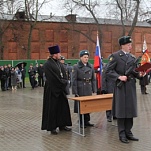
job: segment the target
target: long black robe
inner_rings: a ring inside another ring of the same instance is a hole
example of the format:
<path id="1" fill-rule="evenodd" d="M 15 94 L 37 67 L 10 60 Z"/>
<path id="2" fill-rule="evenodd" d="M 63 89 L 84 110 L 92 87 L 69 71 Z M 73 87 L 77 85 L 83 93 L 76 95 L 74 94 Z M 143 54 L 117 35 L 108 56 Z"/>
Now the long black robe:
<path id="1" fill-rule="evenodd" d="M 71 126 L 72 124 L 71 119 L 70 110 L 67 97 L 66 96 L 67 92 L 66 94 L 67 79 L 65 71 L 61 63 L 57 60 L 50 58 L 49 58 L 44 65 L 44 71 L 46 76 L 46 80 L 44 89 L 43 104 L 42 121 L 42 125 L 41 129 L 44 130 L 51 131 L 57 128 L 58 127 Z M 63 75 L 63 78 L 61 77 L 60 72 L 60 68 Z"/>

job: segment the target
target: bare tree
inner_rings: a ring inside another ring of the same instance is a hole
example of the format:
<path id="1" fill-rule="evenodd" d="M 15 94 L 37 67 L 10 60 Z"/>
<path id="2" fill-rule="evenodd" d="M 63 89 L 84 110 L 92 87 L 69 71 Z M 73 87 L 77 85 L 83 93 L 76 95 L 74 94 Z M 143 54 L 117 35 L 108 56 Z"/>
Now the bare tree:
<path id="1" fill-rule="evenodd" d="M 0 3 L 0 59 L 3 59 L 3 54 L 4 48 L 5 46 L 3 41 L 3 37 L 8 29 L 11 28 L 13 31 L 14 26 L 13 28 L 13 25 L 11 21 L 9 21 L 9 19 L 14 20 L 15 18 L 15 17 L 14 13 L 18 10 L 22 8 L 21 0 L 1 0 Z"/>
<path id="2" fill-rule="evenodd" d="M 86 10 L 88 14 L 89 13 L 93 18 L 96 24 L 98 32 L 99 32 L 100 42 L 101 44 L 101 39 L 102 35 L 101 26 L 99 23 L 98 19 L 96 15 L 97 14 L 96 12 L 98 7 L 100 7 L 99 3 L 98 1 L 86 0 L 66 0 L 65 7 L 66 9 L 67 7 L 67 11 L 71 12 L 72 15 L 73 11 L 79 9 L 77 10 L 82 10 L 83 8 L 84 13 Z M 87 38 L 94 43 L 95 43 L 97 42 L 93 40 L 95 39 L 90 38 L 92 37 L 88 35 L 79 30 L 75 29 L 72 29 L 75 31 L 80 33 L 86 37 Z"/>
<path id="3" fill-rule="evenodd" d="M 31 44 L 32 32 L 34 28 L 35 27 L 38 20 L 38 18 L 39 12 L 43 5 L 49 2 L 48 0 L 44 0 L 40 3 L 39 4 L 39 0 L 25 0 L 25 9 L 26 19 L 29 24 L 30 28 L 29 27 L 28 41 L 27 56 L 28 59 L 31 59 Z"/>
<path id="4" fill-rule="evenodd" d="M 7 4 L 8 1 L 6 0 L 1 0 L 0 3 L 0 59 L 3 60 L 3 55 L 4 47 L 3 38 L 5 31 L 9 28 L 10 24 L 10 23 L 7 22 L 7 17 L 5 11 Z"/>
<path id="5" fill-rule="evenodd" d="M 122 35 L 125 35 L 127 31 L 126 30 L 126 25 L 129 25 L 131 27 L 129 31 L 128 30 L 128 35 L 130 35 L 131 36 L 133 32 L 135 27 L 138 20 L 138 16 L 140 8 L 140 1 L 142 0 L 115 0 L 115 3 L 116 9 L 111 13 L 117 16 L 119 18 L 120 18 L 122 26 Z"/>
<path id="6" fill-rule="evenodd" d="M 123 29 L 121 34 L 124 35 L 125 35 L 127 31 L 126 32 L 126 27 L 127 25 L 131 27 L 130 28 L 128 32 L 128 35 L 132 35 L 133 32 L 137 22 L 140 18 L 139 14 L 142 13 L 140 14 L 144 13 L 143 6 L 142 4 L 140 8 L 140 3 L 142 2 L 143 4 L 143 0 L 107 0 L 106 3 L 102 4 L 101 4 L 103 1 L 99 3 L 98 0 L 69 0 L 71 1 L 76 5 L 74 6 L 79 7 L 79 9 L 83 9 L 89 12 L 95 21 L 96 24 L 98 28 L 99 34 L 100 32 L 99 36 L 100 34 L 101 36 L 101 29 L 100 25 L 98 21 L 98 17 L 96 15 L 98 10 L 104 9 L 107 12 L 103 15 L 106 16 L 111 19 L 113 18 L 121 20 L 122 28 Z M 105 7 L 102 6 L 104 5 Z M 100 38 L 101 40 L 101 37 Z"/>

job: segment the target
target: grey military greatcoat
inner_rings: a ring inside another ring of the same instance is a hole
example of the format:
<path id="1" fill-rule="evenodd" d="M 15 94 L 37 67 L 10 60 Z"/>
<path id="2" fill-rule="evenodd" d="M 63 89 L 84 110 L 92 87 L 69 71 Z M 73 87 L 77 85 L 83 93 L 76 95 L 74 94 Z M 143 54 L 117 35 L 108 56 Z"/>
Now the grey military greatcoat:
<path id="1" fill-rule="evenodd" d="M 73 66 L 72 77 L 72 93 L 74 94 L 78 94 L 80 96 L 87 96 L 91 95 L 96 92 L 96 80 L 94 72 L 94 70 L 93 66 L 89 63 L 88 62 L 86 66 L 80 61 L 75 65 Z M 77 112 L 77 107 L 75 107 L 75 112 Z"/>
<path id="2" fill-rule="evenodd" d="M 132 65 L 135 62 L 133 61 L 137 58 L 131 54 L 127 57 L 123 51 L 121 50 L 119 50 L 119 51 L 111 55 L 110 60 L 106 70 L 107 77 L 113 79 L 116 83 L 116 85 L 114 91 L 113 99 L 112 112 L 113 116 L 119 118 L 132 118 L 137 116 L 137 106 L 136 87 L 136 79 L 134 78 L 139 78 L 139 73 L 134 71 L 132 71 L 130 75 L 129 74 L 128 79 L 121 87 L 117 87 L 117 83 L 119 82 L 118 77 L 121 75 L 125 75 L 125 71 L 129 69 Z"/>

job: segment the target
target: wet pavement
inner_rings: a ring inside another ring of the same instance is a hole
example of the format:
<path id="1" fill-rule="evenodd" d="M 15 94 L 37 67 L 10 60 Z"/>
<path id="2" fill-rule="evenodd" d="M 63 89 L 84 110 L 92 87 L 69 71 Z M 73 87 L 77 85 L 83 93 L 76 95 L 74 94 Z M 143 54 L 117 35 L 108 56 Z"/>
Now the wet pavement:
<path id="1" fill-rule="evenodd" d="M 33 91 L 28 84 L 25 89 L 19 89 L 15 91 L 8 90 L 4 92 L 0 91 L 0 151 L 118 151 L 150 151 L 151 149 L 151 92 L 151 85 L 147 86 L 148 93 L 150 94 L 144 95 L 141 94 L 139 85 L 137 86 L 138 108 L 138 117 L 134 119 L 134 125 L 132 130 L 135 136 L 139 138 L 139 142 L 132 141 L 128 144 L 124 144 L 119 141 L 118 136 L 117 130 L 116 121 L 111 122 L 107 122 L 105 112 L 91 113 L 91 123 L 95 123 L 95 127 L 90 127 L 85 129 L 86 137 L 80 136 L 72 132 L 68 132 L 62 131 L 57 135 L 51 135 L 50 132 L 41 131 L 41 123 L 43 91 L 42 87 L 35 88 Z M 78 121 L 77 115 L 73 111 L 73 101 L 69 100 L 73 125 L 72 130 L 78 130 L 77 119 Z"/>

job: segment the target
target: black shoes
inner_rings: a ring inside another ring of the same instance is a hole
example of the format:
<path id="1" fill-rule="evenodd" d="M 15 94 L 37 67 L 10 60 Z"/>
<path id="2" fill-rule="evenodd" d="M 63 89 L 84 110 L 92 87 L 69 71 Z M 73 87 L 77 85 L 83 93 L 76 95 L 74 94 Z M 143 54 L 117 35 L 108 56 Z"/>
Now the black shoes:
<path id="1" fill-rule="evenodd" d="M 88 123 L 85 123 L 85 126 L 93 127 L 95 125 L 90 123 L 90 122 L 86 122 Z"/>
<path id="2" fill-rule="evenodd" d="M 112 119 L 108 118 L 107 120 L 108 122 L 112 122 Z"/>
<path id="3" fill-rule="evenodd" d="M 69 128 L 66 126 L 64 127 L 59 127 L 59 130 L 61 131 L 65 130 L 63 131 L 71 131 L 71 128 Z M 55 130 L 57 129 L 55 129 L 51 131 L 52 136 L 53 135 L 57 135 L 59 133 Z"/>
<path id="4" fill-rule="evenodd" d="M 134 137 L 135 136 L 127 136 L 125 137 L 120 137 L 120 141 L 123 143 L 129 143 L 129 140 L 135 141 L 139 141 L 139 139 Z"/>
<path id="5" fill-rule="evenodd" d="M 141 94 L 148 94 L 150 93 L 144 92 Z"/>
<path id="6" fill-rule="evenodd" d="M 84 126 L 84 128 L 89 127 L 93 127 L 95 125 L 93 124 L 92 124 L 89 122 L 85 123 Z M 83 125 L 81 124 L 80 123 L 80 127 L 83 128 Z"/>
<path id="7" fill-rule="evenodd" d="M 137 141 L 139 141 L 139 139 L 134 137 L 135 136 L 126 136 L 128 140 Z"/>
<path id="8" fill-rule="evenodd" d="M 129 140 L 125 137 L 120 137 L 120 141 L 123 143 L 124 143 L 128 144 L 129 142 Z"/>
<path id="9" fill-rule="evenodd" d="M 59 127 L 59 130 L 61 131 L 65 130 L 63 131 L 71 131 L 71 128 L 70 128 L 66 126 L 64 127 Z"/>
<path id="10" fill-rule="evenodd" d="M 52 136 L 53 135 L 57 135 L 58 133 L 55 129 L 51 131 Z"/>

